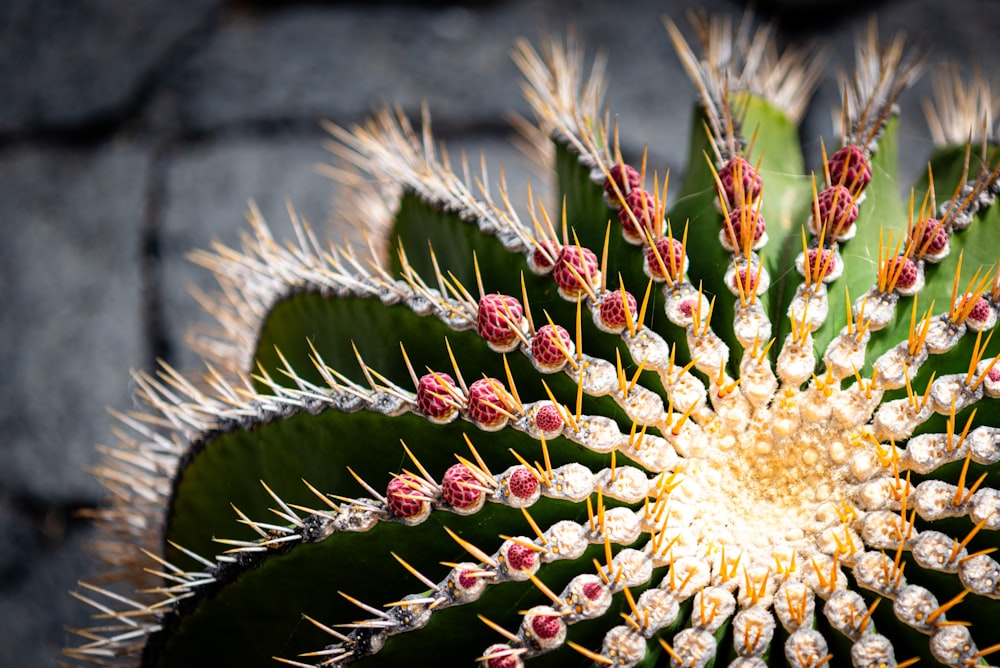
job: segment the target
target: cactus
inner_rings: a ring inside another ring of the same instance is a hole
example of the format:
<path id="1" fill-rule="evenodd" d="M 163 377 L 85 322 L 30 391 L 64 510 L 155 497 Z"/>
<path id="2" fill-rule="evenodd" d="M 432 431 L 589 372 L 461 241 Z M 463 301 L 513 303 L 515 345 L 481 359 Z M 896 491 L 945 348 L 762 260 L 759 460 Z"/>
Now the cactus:
<path id="1" fill-rule="evenodd" d="M 751 31 L 749 19 L 736 29 L 724 20 L 699 23 L 700 54 L 668 20 L 667 32 L 699 92 L 688 169 L 676 195 L 668 175 L 622 158 L 616 123 L 603 108 L 602 60 L 587 68 L 582 48 L 571 39 L 514 49 L 537 120 L 526 132 L 555 166 L 557 199 L 508 191 L 503 177 L 451 166 L 435 148 L 426 111 L 419 131 L 390 108 L 354 129 L 332 128 L 350 217 L 368 233 L 369 250 L 321 244 L 307 224 L 296 221 L 297 242 L 278 245 L 255 210 L 242 250 L 218 247 L 195 258 L 217 275 L 223 291 L 209 306 L 221 327 L 198 342 L 210 372 L 194 381 L 168 367 L 136 377 L 147 412 L 121 416 L 120 439 L 97 472 L 114 497 L 99 517 L 109 569 L 101 585 L 84 584 L 75 595 L 99 609 L 99 620 L 67 654 L 74 659 L 148 666 L 198 665 L 384 665 L 600 665 L 861 666 L 986 664 L 998 646 L 1000 493 L 985 483 L 1000 459 L 1000 369 L 993 335 L 1000 301 L 997 192 L 1000 186 L 985 84 L 946 76 L 929 118 L 937 148 L 921 181 L 899 198 L 896 99 L 918 74 L 921 63 L 897 40 L 879 46 L 874 27 L 858 41 L 856 74 L 844 80 L 839 142 L 807 173 L 796 130 L 821 68 L 799 50 L 777 54 L 766 27 Z"/>

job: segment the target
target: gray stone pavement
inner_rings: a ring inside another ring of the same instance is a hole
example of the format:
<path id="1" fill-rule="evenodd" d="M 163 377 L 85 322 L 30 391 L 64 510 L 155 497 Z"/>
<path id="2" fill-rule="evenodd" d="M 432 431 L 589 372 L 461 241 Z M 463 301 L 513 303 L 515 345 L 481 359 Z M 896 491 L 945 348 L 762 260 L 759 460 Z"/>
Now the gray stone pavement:
<path id="1" fill-rule="evenodd" d="M 609 102 L 620 116 L 625 148 L 633 156 L 648 142 L 653 166 L 679 168 L 683 165 L 693 92 L 672 53 L 659 16 L 682 20 L 686 8 L 739 12 L 740 4 L 723 0 L 614 3 L 514 0 L 459 4 L 223 2 L 219 0 L 42 2 L 10 0 L 0 4 L 0 240 L 0 406 L 0 666 L 50 666 L 68 635 L 62 627 L 84 624 L 87 611 L 65 593 L 94 566 L 82 548 L 92 534 L 77 512 L 100 503 L 101 491 L 84 470 L 97 460 L 94 444 L 113 440 L 106 408 L 131 409 L 129 369 L 150 369 L 160 356 L 184 369 L 197 369 L 197 359 L 184 351 L 183 334 L 191 322 L 204 319 L 187 286 L 211 287 L 204 273 L 186 261 L 186 252 L 217 239 L 236 244 L 249 198 L 258 202 L 281 236 L 287 197 L 304 216 L 338 238 L 342 231 L 328 222 L 336 188 L 312 167 L 326 160 L 320 119 L 351 124 L 382 101 L 399 101 L 411 115 L 427 99 L 440 137 L 502 161 L 519 185 L 527 178 L 523 159 L 506 144 L 508 111 L 527 112 L 508 50 L 514 38 L 573 27 L 589 46 L 606 46 L 611 56 Z M 952 60 L 968 71 L 972 63 L 1000 63 L 1000 11 L 988 0 L 889 0 L 876 4 L 882 34 L 904 30 L 928 46 L 935 61 Z M 850 64 L 852 37 L 865 24 L 865 2 L 761 2 L 763 9 L 777 12 L 784 41 L 819 39 L 834 46 L 830 71 Z M 906 170 L 915 174 L 928 147 L 917 100 L 930 89 L 927 78 L 903 100 Z M 819 134 L 833 138 L 830 110 L 837 102 L 836 85 L 829 81 L 818 91 L 818 110 L 807 118 L 803 131 L 815 165 Z"/>

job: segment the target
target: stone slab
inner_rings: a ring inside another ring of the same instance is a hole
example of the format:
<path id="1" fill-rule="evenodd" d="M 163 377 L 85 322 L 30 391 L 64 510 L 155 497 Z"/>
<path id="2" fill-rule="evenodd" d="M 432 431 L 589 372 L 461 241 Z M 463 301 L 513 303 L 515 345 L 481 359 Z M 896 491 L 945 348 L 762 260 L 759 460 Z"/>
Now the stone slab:
<path id="1" fill-rule="evenodd" d="M 688 9 L 707 6 L 702 2 L 679 0 L 670 3 L 634 2 L 625 10 L 597 3 L 550 2 L 538 3 L 521 0 L 475 8 L 374 6 L 325 8 L 301 5 L 265 15 L 249 12 L 227 22 L 185 74 L 189 89 L 184 118 L 191 128 L 205 129 L 269 119 L 326 117 L 339 121 L 355 121 L 381 102 L 397 102 L 413 113 L 425 99 L 439 122 L 457 128 L 497 123 L 509 112 L 529 113 L 520 91 L 521 77 L 509 56 L 514 40 L 523 36 L 537 43 L 540 34 L 564 33 L 569 25 L 591 48 L 612 47 L 611 71 L 613 100 L 625 101 L 618 108 L 636 109 L 664 125 L 676 109 L 689 107 L 690 95 L 678 95 L 674 85 L 686 85 L 659 16 L 666 12 L 679 17 Z M 709 8 L 729 8 L 730 4 L 714 0 Z M 650 132 L 653 142 L 661 140 L 661 132 Z"/>
<path id="2" fill-rule="evenodd" d="M 0 132 L 13 132 L 50 126 L 67 127 L 77 124 L 109 121 L 124 114 L 136 103 L 149 78 L 180 40 L 204 24 L 219 0 L 183 0 L 167 3 L 150 0 L 119 2 L 115 0 L 80 0 L 72 2 L 36 2 L 32 0 L 7 0 L 0 6 L 0 96 L 5 101 L 0 107 Z"/>
<path id="3" fill-rule="evenodd" d="M 189 87 L 183 107 L 185 123 L 200 130 L 268 120 L 318 118 L 355 121 L 384 101 L 397 102 L 413 114 L 426 99 L 438 124 L 450 130 L 496 123 L 510 111 L 528 113 L 519 90 L 521 77 L 508 57 L 513 40 L 523 36 L 536 41 L 542 31 L 564 32 L 569 24 L 590 48 L 606 47 L 610 54 L 608 103 L 620 120 L 622 141 L 627 152 L 636 156 L 648 145 L 652 165 L 677 172 L 686 162 L 694 90 L 674 54 L 661 19 L 669 15 L 690 37 L 685 14 L 690 9 L 739 14 L 728 2 L 633 2 L 626 8 L 595 3 L 532 3 L 523 0 L 474 9 L 436 6 L 363 8 L 299 6 L 276 12 L 241 14 L 228 21 L 207 46 L 203 57 L 191 63 L 185 77 Z M 960 0 L 944 5 L 922 0 L 916 3 L 887 3 L 880 9 L 880 33 L 888 37 L 898 31 L 929 42 L 933 61 L 995 62 L 998 49 L 996 40 L 975 39 L 983 30 L 1000 29 L 1000 10 L 988 10 L 980 0 Z M 814 36 L 833 47 L 826 78 L 804 127 L 807 155 L 818 163 L 818 135 L 835 140 L 831 111 L 840 103 L 835 73 L 852 65 L 854 36 L 869 19 L 863 11 L 853 11 L 812 30 L 799 21 L 778 33 L 782 40 L 807 43 Z M 919 100 L 931 90 L 928 77 L 903 99 L 904 113 L 904 165 L 920 165 L 929 147 Z M 931 33 L 923 16 L 937 16 Z"/>
<path id="4" fill-rule="evenodd" d="M 100 489 L 85 468 L 96 463 L 95 442 L 109 442 L 111 419 L 104 410 L 109 406 L 124 410 L 131 406 L 128 371 L 143 363 L 140 269 L 141 231 L 148 159 L 143 149 L 112 144 L 95 150 L 17 149 L 0 152 L 0 183 L 4 183 L 4 196 L 0 198 L 0 220 L 5 228 L 0 249 L 0 341 L 0 363 L 5 377 L 0 386 L 0 432 L 0 486 L 16 494 L 59 502 L 92 502 L 101 497 Z"/>
<path id="5" fill-rule="evenodd" d="M 89 618 L 93 609 L 68 595 L 68 591 L 78 589 L 77 581 L 91 577 L 96 564 L 93 558 L 85 555 L 84 544 L 93 539 L 93 529 L 76 526 L 59 535 L 39 536 L 28 530 L 35 537 L 32 544 L 19 546 L 15 558 L 20 562 L 17 569 L 5 572 L 0 581 L 0 608 L 3 612 L 3 623 L 0 627 L 0 665 L 27 668 L 51 667 L 60 659 L 60 653 L 65 646 L 81 644 L 65 627 L 85 628 L 97 624 Z M 7 530 L 11 525 L 0 509 L 0 530 Z"/>

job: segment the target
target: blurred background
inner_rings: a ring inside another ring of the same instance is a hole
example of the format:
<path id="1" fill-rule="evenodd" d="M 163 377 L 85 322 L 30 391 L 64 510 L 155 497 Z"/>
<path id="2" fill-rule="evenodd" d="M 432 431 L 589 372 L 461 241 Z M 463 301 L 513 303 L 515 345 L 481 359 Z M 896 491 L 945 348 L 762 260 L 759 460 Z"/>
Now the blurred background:
<path id="1" fill-rule="evenodd" d="M 679 172 L 685 161 L 693 92 L 672 51 L 660 18 L 666 14 L 685 27 L 684 12 L 692 8 L 740 15 L 744 3 L 722 0 L 619 2 L 500 0 L 489 2 L 364 3 L 195 0 L 1 0 L 0 10 L 0 469 L 0 666 L 51 666 L 69 637 L 65 626 L 85 626 L 88 610 L 66 593 L 94 567 L 84 548 L 92 533 L 78 512 L 99 505 L 103 493 L 85 470 L 97 462 L 96 444 L 114 442 L 108 408 L 132 409 L 130 369 L 151 369 L 158 357 L 189 371 L 200 367 L 182 340 L 192 321 L 207 321 L 187 289 L 212 287 L 204 272 L 186 261 L 185 254 L 216 239 L 236 244 L 250 198 L 258 203 L 279 237 L 286 235 L 286 198 L 315 226 L 335 239 L 344 235 L 330 217 L 337 187 L 314 170 L 328 160 L 320 120 L 350 125 L 383 101 L 399 101 L 413 118 L 423 98 L 429 102 L 438 138 L 503 166 L 518 185 L 530 174 L 524 158 L 510 145 L 509 111 L 529 114 L 509 52 L 514 39 L 574 28 L 590 48 L 605 47 L 610 56 L 608 101 L 620 118 L 624 149 L 634 157 L 648 144 L 651 167 Z M 823 43 L 832 47 L 828 76 L 802 129 L 809 165 L 819 165 L 819 134 L 835 143 L 832 114 L 839 101 L 834 73 L 851 65 L 854 38 L 874 12 L 884 37 L 903 31 L 930 54 L 929 63 L 953 62 L 966 74 L 978 63 L 999 91 L 1000 4 L 994 0 L 911 0 L 857 1 L 761 0 L 757 12 L 776 21 L 781 43 Z M 930 76 L 901 100 L 904 174 L 919 172 L 929 148 L 920 100 L 930 93 Z"/>

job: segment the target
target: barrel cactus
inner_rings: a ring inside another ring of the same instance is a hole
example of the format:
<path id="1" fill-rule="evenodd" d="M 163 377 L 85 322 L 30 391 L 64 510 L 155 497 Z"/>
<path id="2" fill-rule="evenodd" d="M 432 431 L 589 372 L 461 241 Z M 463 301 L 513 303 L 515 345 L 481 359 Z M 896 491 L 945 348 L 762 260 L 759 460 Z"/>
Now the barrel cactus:
<path id="1" fill-rule="evenodd" d="M 256 211 L 241 251 L 220 246 L 195 258 L 215 273 L 223 289 L 209 307 L 221 326 L 199 342 L 210 371 L 195 381 L 169 368 L 136 377 L 147 412 L 121 416 L 120 439 L 98 470 L 113 499 L 98 516 L 110 569 L 100 584 L 83 584 L 75 595 L 97 608 L 97 621 L 66 654 L 75 659 L 151 666 L 200 665 L 452 665 L 765 666 L 985 665 L 1000 646 L 999 492 L 986 484 L 1000 457 L 1000 367 L 993 335 L 1000 306 L 998 168 L 986 84 L 945 78 L 929 115 L 936 149 L 920 182 L 904 191 L 897 182 L 897 98 L 921 70 L 900 39 L 880 46 L 874 28 L 858 40 L 856 72 L 843 80 L 839 136 L 824 146 L 821 164 L 807 171 L 796 132 L 820 68 L 803 51 L 777 52 L 767 30 L 717 21 L 699 23 L 699 51 L 668 21 L 666 30 L 699 93 L 687 172 L 682 180 L 620 155 L 616 119 L 604 108 L 602 62 L 589 66 L 578 43 L 553 38 L 539 51 L 521 42 L 514 51 L 536 119 L 525 132 L 554 166 L 556 198 L 508 190 L 502 172 L 451 164 L 433 143 L 426 111 L 418 130 L 391 108 L 350 129 L 331 127 L 351 215 L 367 232 L 368 249 L 323 244 L 304 222 L 294 243 L 277 244 Z"/>

